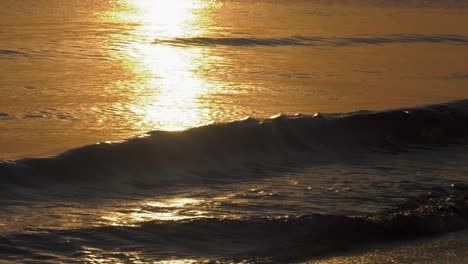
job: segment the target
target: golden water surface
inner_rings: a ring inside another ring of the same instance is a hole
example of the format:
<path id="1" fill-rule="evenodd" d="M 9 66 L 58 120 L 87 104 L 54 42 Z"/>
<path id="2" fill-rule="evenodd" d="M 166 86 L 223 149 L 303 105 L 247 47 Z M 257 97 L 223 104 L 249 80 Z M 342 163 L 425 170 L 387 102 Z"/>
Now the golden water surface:
<path id="1" fill-rule="evenodd" d="M 295 1 L 293 5 L 283 1 L 162 0 L 68 1 L 50 0 L 26 1 L 4 0 L 0 18 L 0 159 L 52 155 L 70 148 L 102 141 L 122 140 L 154 130 L 180 130 L 212 122 L 224 122 L 250 116 L 263 118 L 279 113 L 345 112 L 366 109 L 377 110 L 444 102 L 468 97 L 468 45 L 462 41 L 450 41 L 451 36 L 463 39 L 468 36 L 468 16 L 464 5 L 453 3 L 402 4 L 397 5 L 376 1 L 361 1 L 342 3 L 331 1 Z M 279 44 L 283 39 L 300 38 L 322 38 L 317 46 L 301 43 Z M 330 44 L 348 38 L 373 39 L 369 43 L 348 41 L 346 45 Z M 378 42 L 378 38 L 397 39 L 403 37 L 410 41 Z M 439 41 L 424 40 L 435 36 Z"/>

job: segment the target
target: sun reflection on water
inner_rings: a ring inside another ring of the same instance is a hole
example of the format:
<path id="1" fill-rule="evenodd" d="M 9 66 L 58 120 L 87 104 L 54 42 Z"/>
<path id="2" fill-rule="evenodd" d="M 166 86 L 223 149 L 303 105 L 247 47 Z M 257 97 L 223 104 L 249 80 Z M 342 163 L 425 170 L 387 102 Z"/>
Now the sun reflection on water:
<path id="1" fill-rule="evenodd" d="M 210 110 L 199 105 L 198 96 L 209 93 L 209 83 L 205 80 L 199 77 L 195 72 L 197 64 L 193 62 L 197 59 L 204 60 L 199 50 L 195 49 L 185 50 L 173 47 L 156 45 L 141 45 L 138 48 L 141 65 L 138 67 L 144 67 L 149 72 L 145 75 L 147 83 L 144 85 L 153 90 L 153 94 L 145 97 L 137 98 L 135 102 L 130 109 L 136 113 L 144 114 L 141 125 L 147 130 L 156 127 L 162 127 L 166 130 L 179 130 L 197 125 L 205 121 L 203 113 Z"/>
<path id="2" fill-rule="evenodd" d="M 122 3 L 127 7 L 120 14 L 112 18 L 122 23 L 132 22 L 137 25 L 130 34 L 131 39 L 125 41 L 123 49 L 124 54 L 116 55 L 134 76 L 131 84 L 124 83 L 122 91 L 128 95 L 128 115 L 133 115 L 127 120 L 141 120 L 133 125 L 142 132 L 158 129 L 167 130 L 180 130 L 210 122 L 210 105 L 200 104 L 200 97 L 206 97 L 222 86 L 203 76 L 201 68 L 217 63 L 207 51 L 200 47 L 180 47 L 156 43 L 156 40 L 198 36 L 204 33 L 205 24 L 209 22 L 209 16 L 204 13 L 206 8 L 210 8 L 218 4 L 214 1 L 188 0 L 175 0 L 171 1 L 159 0 L 155 1 L 133 0 L 126 0 Z"/>
<path id="3" fill-rule="evenodd" d="M 173 0 L 169 1 L 165 0 L 154 0 L 150 1 L 144 0 L 127 0 L 123 2 L 134 11 L 125 15 L 125 18 L 134 21 L 139 22 L 143 25 L 138 29 L 141 33 L 151 37 L 166 38 L 170 38 L 193 35 L 198 35 L 204 31 L 199 26 L 202 19 L 198 13 L 199 10 L 215 4 L 216 2 L 196 0 Z"/>

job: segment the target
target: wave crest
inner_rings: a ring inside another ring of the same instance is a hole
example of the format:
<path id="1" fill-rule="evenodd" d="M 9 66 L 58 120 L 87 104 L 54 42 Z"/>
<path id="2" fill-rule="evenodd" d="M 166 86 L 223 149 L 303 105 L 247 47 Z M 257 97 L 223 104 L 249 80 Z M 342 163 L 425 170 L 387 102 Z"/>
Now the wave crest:
<path id="1" fill-rule="evenodd" d="M 25 159 L 0 163 L 1 183 L 8 183 L 33 185 L 39 182 L 74 182 L 104 179 L 111 176 L 115 179 L 122 175 L 145 175 L 153 179 L 166 170 L 173 168 L 209 167 L 221 162 L 248 160 L 258 161 L 288 157 L 293 159 L 293 155 L 320 153 L 330 148 L 336 152 L 353 150 L 364 147 L 377 147 L 391 149 L 404 148 L 406 144 L 427 144 L 443 142 L 448 139 L 468 136 L 468 99 L 455 102 L 416 108 L 393 110 L 377 112 L 363 111 L 345 114 L 317 114 L 313 116 L 298 115 L 294 116 L 278 116 L 270 119 L 260 120 L 250 118 L 229 123 L 213 124 L 178 132 L 156 131 L 150 132 L 147 137 L 131 139 L 120 143 L 103 143 L 70 150 L 54 157 L 39 159 Z"/>

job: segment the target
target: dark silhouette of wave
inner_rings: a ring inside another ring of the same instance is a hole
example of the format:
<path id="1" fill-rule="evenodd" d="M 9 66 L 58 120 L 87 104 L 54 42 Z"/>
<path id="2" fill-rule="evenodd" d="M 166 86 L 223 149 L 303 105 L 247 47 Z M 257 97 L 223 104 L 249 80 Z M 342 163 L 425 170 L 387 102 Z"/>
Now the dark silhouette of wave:
<path id="1" fill-rule="evenodd" d="M 370 111 L 362 111 L 344 114 L 317 114 L 313 116 L 300 115 L 290 116 L 281 115 L 268 119 L 260 120 L 249 118 L 233 122 L 207 125 L 178 132 L 156 131 L 151 132 L 145 137 L 132 139 L 118 143 L 101 143 L 70 150 L 54 157 L 27 159 L 0 162 L 0 182 L 27 185 L 43 184 L 53 182 L 77 182 L 103 180 L 107 178 L 115 180 L 122 176 L 129 177 L 140 177 L 145 174 L 148 179 L 172 180 L 165 177 L 163 172 L 172 168 L 183 169 L 208 168 L 241 161 L 257 162 L 279 159 L 294 162 L 294 158 L 300 155 L 324 155 L 324 150 L 332 150 L 336 152 L 352 152 L 356 150 L 376 147 L 391 150 L 403 149 L 410 144 L 434 144 L 468 136 L 468 99 L 453 102 L 422 107 L 374 112 Z"/>

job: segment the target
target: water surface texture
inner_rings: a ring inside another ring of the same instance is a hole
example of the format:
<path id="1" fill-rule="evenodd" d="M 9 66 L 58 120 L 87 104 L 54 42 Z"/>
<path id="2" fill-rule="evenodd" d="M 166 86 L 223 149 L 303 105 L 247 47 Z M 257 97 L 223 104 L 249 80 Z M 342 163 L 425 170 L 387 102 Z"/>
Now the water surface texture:
<path id="1" fill-rule="evenodd" d="M 153 130 L 179 130 L 212 122 L 234 121 L 247 116 L 263 118 L 280 113 L 288 114 L 325 112 L 331 113 L 361 110 L 380 110 L 444 102 L 466 98 L 468 38 L 466 6 L 464 1 L 414 1 L 409 3 L 384 1 L 293 1 L 209 1 L 195 0 L 161 1 L 128 0 L 116 1 L 15 1 L 5 0 L 1 11 L 0 54 L 2 76 L 0 80 L 1 146 L 0 157 L 5 159 L 56 154 L 70 148 L 103 141 L 126 139 Z"/>
<path id="2" fill-rule="evenodd" d="M 195 263 L 205 261 L 260 263 L 388 263 L 392 262 L 457 263 L 467 258 L 468 196 L 468 1 L 398 1 L 171 0 L 66 0 L 2 0 L 0 19 L 0 259 L 6 262 L 51 263 L 135 263 L 162 262 Z"/>

